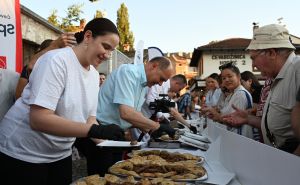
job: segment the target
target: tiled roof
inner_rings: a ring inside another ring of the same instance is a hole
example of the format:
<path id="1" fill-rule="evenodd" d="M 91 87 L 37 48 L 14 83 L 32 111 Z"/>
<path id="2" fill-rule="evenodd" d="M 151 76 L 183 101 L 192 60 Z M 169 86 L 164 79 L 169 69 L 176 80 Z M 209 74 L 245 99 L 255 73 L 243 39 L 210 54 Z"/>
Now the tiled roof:
<path id="1" fill-rule="evenodd" d="M 199 50 L 216 49 L 246 49 L 246 48 L 250 43 L 251 39 L 239 38 L 229 38 L 231 39 L 227 39 L 220 41 L 212 42 L 208 44 L 197 48 Z"/>
<path id="2" fill-rule="evenodd" d="M 193 55 L 191 59 L 190 66 L 193 67 L 197 67 L 199 59 L 200 57 L 201 59 L 202 53 L 203 51 L 214 50 L 245 50 L 250 43 L 251 39 L 241 38 L 231 38 L 229 39 L 224 39 L 226 40 L 212 42 L 206 45 L 201 46 L 196 49 L 194 49 Z"/>

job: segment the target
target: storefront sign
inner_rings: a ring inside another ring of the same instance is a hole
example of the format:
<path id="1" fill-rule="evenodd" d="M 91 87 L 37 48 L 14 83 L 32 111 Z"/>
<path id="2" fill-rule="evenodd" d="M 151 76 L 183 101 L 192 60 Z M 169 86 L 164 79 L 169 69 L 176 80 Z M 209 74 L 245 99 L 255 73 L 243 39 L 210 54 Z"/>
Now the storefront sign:
<path id="1" fill-rule="evenodd" d="M 218 54 L 220 55 L 216 54 L 214 56 L 213 54 L 211 60 L 217 60 L 219 61 L 219 65 L 221 65 L 232 62 L 233 63 L 236 65 L 246 65 L 245 54 Z"/>

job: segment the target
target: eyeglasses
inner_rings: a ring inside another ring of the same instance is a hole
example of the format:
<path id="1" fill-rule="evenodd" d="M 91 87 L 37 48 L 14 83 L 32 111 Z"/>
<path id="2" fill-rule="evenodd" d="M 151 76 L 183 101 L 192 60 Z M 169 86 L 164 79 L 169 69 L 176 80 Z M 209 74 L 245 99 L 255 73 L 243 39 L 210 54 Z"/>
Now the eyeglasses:
<path id="1" fill-rule="evenodd" d="M 265 50 L 261 50 L 257 52 L 258 53 L 254 55 L 250 55 L 251 60 L 253 61 L 259 56 L 265 54 Z"/>
<path id="2" fill-rule="evenodd" d="M 220 66 L 219 67 L 220 72 L 221 71 L 228 68 L 232 68 L 236 67 L 233 62 L 229 62 L 229 63 L 224 64 Z"/>

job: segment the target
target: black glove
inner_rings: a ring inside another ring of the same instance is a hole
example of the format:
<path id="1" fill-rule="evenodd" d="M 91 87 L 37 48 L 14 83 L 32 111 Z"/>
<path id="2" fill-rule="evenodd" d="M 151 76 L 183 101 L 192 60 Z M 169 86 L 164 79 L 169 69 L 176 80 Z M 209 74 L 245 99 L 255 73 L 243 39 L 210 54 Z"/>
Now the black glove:
<path id="1" fill-rule="evenodd" d="M 124 135 L 124 133 L 122 129 L 118 126 L 114 124 L 106 125 L 99 125 L 93 124 L 90 129 L 88 133 L 88 137 L 92 138 L 105 139 L 121 141 L 123 141 L 125 140 Z"/>
<path id="2" fill-rule="evenodd" d="M 194 126 L 190 125 L 190 130 L 195 134 L 197 134 L 197 128 Z"/>
<path id="3" fill-rule="evenodd" d="M 153 138 L 157 138 L 163 135 L 163 134 L 167 134 L 171 137 L 175 137 L 174 136 L 176 132 L 176 130 L 172 128 L 169 124 L 160 124 L 160 128 L 151 133 L 151 137 Z"/>

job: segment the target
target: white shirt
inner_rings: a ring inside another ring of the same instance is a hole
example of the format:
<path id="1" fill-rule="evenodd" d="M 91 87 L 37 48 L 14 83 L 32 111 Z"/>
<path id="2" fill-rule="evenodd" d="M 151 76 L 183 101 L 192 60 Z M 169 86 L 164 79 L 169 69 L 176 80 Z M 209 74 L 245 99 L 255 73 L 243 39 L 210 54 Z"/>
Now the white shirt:
<path id="1" fill-rule="evenodd" d="M 4 69 L 0 68 L 0 111 L 0 122 L 4 116 L 10 108 L 14 103 L 15 99 L 15 94 L 17 83 L 18 85 L 19 74 L 13 71 L 6 69 Z"/>
<path id="2" fill-rule="evenodd" d="M 149 109 L 149 106 L 150 102 L 154 102 L 156 98 L 157 99 L 161 99 L 163 97 L 159 97 L 159 94 L 168 94 L 168 92 L 170 88 L 170 80 L 165 81 L 167 82 L 163 82 L 161 86 L 158 84 L 155 85 L 148 89 L 147 95 L 146 95 L 145 99 L 146 99 L 142 107 L 141 113 L 142 111 L 143 115 L 149 118 L 150 118 L 154 111 Z M 166 115 L 164 114 L 164 116 L 168 116 Z"/>
<path id="3" fill-rule="evenodd" d="M 167 82 L 163 82 L 161 86 L 157 84 L 148 89 L 148 91 L 146 95 L 144 104 L 143 104 L 141 112 L 145 117 L 150 118 L 154 112 L 154 110 L 150 110 L 149 107 L 150 102 L 152 102 L 156 101 L 154 100 L 159 98 L 160 100 L 159 94 L 168 94 L 168 92 L 170 88 L 170 80 L 165 81 Z M 138 139 L 138 138 L 141 133 L 142 132 L 138 129 L 134 128 L 135 129 L 131 129 L 131 135 L 133 139 Z M 145 142 L 149 140 L 150 138 L 149 134 L 145 134 L 145 135 L 142 140 L 143 141 Z M 163 116 L 166 118 L 170 117 L 169 116 L 169 113 L 158 113 L 158 115 Z"/>
<path id="4" fill-rule="evenodd" d="M 78 122 L 85 122 L 89 116 L 96 116 L 97 100 L 99 88 L 99 80 L 98 73 L 94 67 L 90 66 L 89 72 L 81 66 L 74 52 L 70 47 L 61 49 L 53 50 L 48 52 L 39 58 L 31 74 L 29 82 L 22 93 L 22 97 L 18 99 L 14 106 L 10 109 L 5 117 L 0 124 L 0 151 L 5 154 L 17 159 L 33 163 L 48 163 L 57 161 L 65 158 L 71 155 L 71 147 L 76 138 L 72 137 L 62 137 L 48 134 L 32 130 L 30 126 L 29 114 L 30 112 L 30 105 L 37 105 L 54 111 L 58 116 Z"/>
<path id="5" fill-rule="evenodd" d="M 252 107 L 253 102 L 252 101 L 252 97 L 250 93 L 241 85 L 235 89 L 233 93 L 229 94 L 225 99 L 224 101 L 224 105 L 220 110 L 221 114 L 224 115 L 231 113 L 233 113 L 235 111 L 232 107 L 232 105 L 234 105 L 238 108 L 244 110 L 248 109 L 248 108 Z M 247 125 L 246 124 L 239 127 L 233 127 L 227 126 L 227 130 L 229 130 L 236 133 L 252 139 L 255 139 L 255 135 L 257 131 L 258 130 L 252 127 L 253 126 Z M 247 96 L 247 94 L 249 99 L 248 101 Z"/>
<path id="6" fill-rule="evenodd" d="M 219 88 L 215 89 L 214 91 L 210 90 L 208 91 L 206 95 L 205 104 L 208 106 L 216 106 L 220 97 L 220 96 L 222 93 L 221 89 Z"/>

